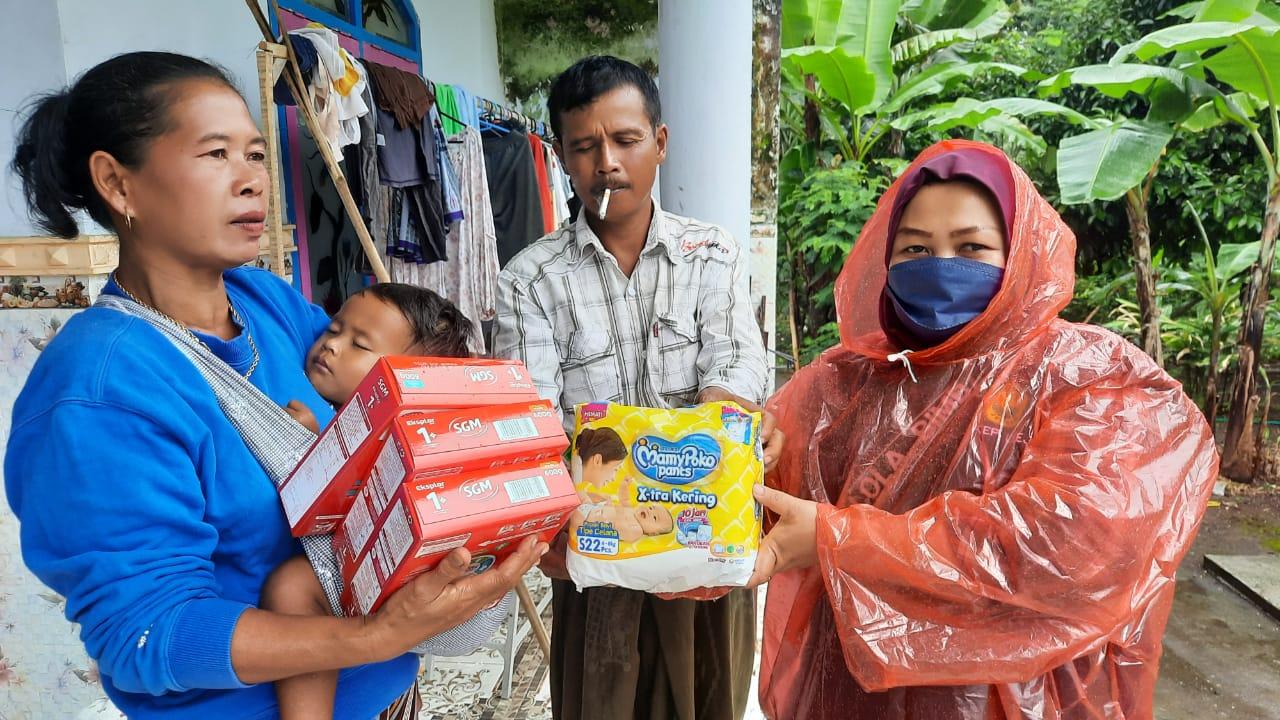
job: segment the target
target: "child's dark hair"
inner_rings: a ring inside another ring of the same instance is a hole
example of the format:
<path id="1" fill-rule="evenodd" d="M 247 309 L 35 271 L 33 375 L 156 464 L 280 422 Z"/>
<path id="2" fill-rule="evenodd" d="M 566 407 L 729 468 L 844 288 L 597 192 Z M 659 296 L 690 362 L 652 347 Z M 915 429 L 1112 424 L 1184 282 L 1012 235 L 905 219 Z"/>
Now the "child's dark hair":
<path id="1" fill-rule="evenodd" d="M 18 135 L 11 168 L 20 177 L 29 214 L 38 226 L 51 233 L 68 239 L 77 236 L 79 228 L 72 212 L 83 209 L 104 228 L 114 226 L 106 204 L 99 195 L 90 177 L 89 157 L 103 150 L 128 168 L 141 165 L 151 141 L 171 129 L 168 111 L 175 98 L 174 86 L 188 80 L 207 80 L 236 89 L 224 71 L 207 62 L 179 54 L 160 52 L 135 52 L 116 56 L 89 69 L 70 88 L 39 97 L 28 110 Z"/>
<path id="2" fill-rule="evenodd" d="M 398 309 L 410 324 L 418 353 L 429 356 L 459 358 L 469 357 L 468 341 L 474 332 L 474 326 L 455 304 L 430 290 L 412 285 L 400 283 L 378 283 L 363 290 L 362 294 L 368 294 Z"/>
<path id="3" fill-rule="evenodd" d="M 606 428 L 586 428 L 579 432 L 575 442 L 575 448 L 579 457 L 584 463 L 592 457 L 600 456 L 603 462 L 614 462 L 624 459 L 627 455 L 627 447 L 615 430 Z"/>
<path id="4" fill-rule="evenodd" d="M 652 126 L 656 128 L 661 121 L 661 105 L 658 89 L 652 78 L 639 66 L 616 57 L 605 55 L 596 55 L 581 59 L 559 75 L 554 82 L 547 100 L 548 114 L 553 133 L 561 138 L 561 114 L 590 104 L 603 95 L 619 87 L 634 86 L 642 95 L 646 111 Z"/>

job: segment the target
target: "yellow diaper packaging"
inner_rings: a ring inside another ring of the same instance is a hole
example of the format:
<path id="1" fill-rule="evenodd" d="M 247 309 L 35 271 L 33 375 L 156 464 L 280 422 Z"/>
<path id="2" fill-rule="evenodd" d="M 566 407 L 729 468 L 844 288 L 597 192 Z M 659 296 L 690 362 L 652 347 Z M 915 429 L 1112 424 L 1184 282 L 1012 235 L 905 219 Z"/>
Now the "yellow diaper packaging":
<path id="1" fill-rule="evenodd" d="M 751 490 L 763 477 L 759 413 L 750 413 L 733 403 L 716 402 L 683 409 L 652 409 L 609 403 L 591 403 L 578 405 L 571 465 L 580 505 L 570 518 L 567 567 L 578 588 L 609 585 L 651 592 L 682 592 L 698 588 L 745 585 L 752 573 L 760 540 L 760 512 Z"/>

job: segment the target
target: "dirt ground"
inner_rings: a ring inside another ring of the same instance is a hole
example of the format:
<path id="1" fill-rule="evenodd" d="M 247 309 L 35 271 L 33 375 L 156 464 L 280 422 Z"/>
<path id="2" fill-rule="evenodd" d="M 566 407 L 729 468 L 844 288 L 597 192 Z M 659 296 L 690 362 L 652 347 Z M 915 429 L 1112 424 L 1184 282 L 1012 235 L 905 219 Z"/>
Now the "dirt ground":
<path id="1" fill-rule="evenodd" d="M 1280 552 L 1280 486 L 1256 488 L 1232 485 L 1227 496 L 1213 499 L 1219 504 L 1209 508 L 1195 543 L 1180 568 L 1174 607 L 1164 641 L 1165 650 L 1156 696 L 1156 717 L 1162 720 L 1204 720 L 1221 718 L 1235 720 L 1280 720 L 1280 623 L 1264 613 L 1203 569 L 1204 554 L 1259 554 Z"/>

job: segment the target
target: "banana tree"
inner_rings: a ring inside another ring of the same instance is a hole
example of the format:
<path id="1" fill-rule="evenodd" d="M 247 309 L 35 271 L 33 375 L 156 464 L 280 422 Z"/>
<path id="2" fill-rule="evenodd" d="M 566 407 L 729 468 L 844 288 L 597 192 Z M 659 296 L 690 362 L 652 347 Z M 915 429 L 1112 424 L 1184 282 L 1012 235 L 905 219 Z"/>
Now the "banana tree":
<path id="1" fill-rule="evenodd" d="M 974 42 L 995 35 L 1011 20 L 1012 14 L 1004 3 L 987 0 L 906 0 L 901 7 L 899 17 L 900 24 L 909 30 L 906 36 L 891 48 L 892 61 L 898 66 L 923 59 L 939 51 L 962 44 Z"/>
<path id="2" fill-rule="evenodd" d="M 1244 17 L 1235 21 L 1199 21 L 1172 26 L 1148 35 L 1119 49 L 1111 62 L 1119 64 L 1133 57 L 1145 62 L 1173 54 L 1174 69 L 1201 75 L 1250 98 L 1269 119 L 1270 145 L 1263 134 L 1265 128 L 1249 119 L 1230 118 L 1242 127 L 1254 143 L 1267 170 L 1268 182 L 1258 261 L 1252 266 L 1243 304 L 1243 317 L 1238 342 L 1239 362 L 1233 388 L 1223 455 L 1222 474 L 1242 482 L 1252 478 L 1255 458 L 1251 438 L 1254 410 L 1259 400 L 1257 387 L 1270 278 L 1280 226 L 1280 184 L 1273 150 L 1280 141 L 1280 23 L 1280 12 L 1273 5 L 1254 2 L 1234 2 L 1236 14 Z"/>
<path id="3" fill-rule="evenodd" d="M 865 163 L 881 140 L 892 130 L 892 120 L 910 105 L 941 94 L 965 80 L 989 72 L 1027 73 L 1022 67 L 996 62 L 968 62 L 955 50 L 967 43 L 996 34 L 1012 17 L 1002 0 L 783 0 L 783 76 L 793 88 L 805 88 L 804 77 L 817 81 L 803 93 L 810 103 L 822 109 L 814 109 L 815 120 L 840 145 L 845 158 Z M 900 39 L 894 43 L 895 29 Z"/>
<path id="4" fill-rule="evenodd" d="M 1070 86 L 1089 87 L 1111 98 L 1122 98 L 1131 93 L 1145 97 L 1149 109 L 1144 119 L 1123 119 L 1106 123 L 1083 134 L 1065 139 L 1058 151 L 1058 178 L 1064 204 L 1124 199 L 1128 223 L 1140 318 L 1140 342 L 1143 350 L 1163 366 L 1160 308 L 1152 256 L 1148 202 L 1165 149 L 1178 131 L 1202 129 L 1223 116 L 1241 116 L 1242 111 L 1215 88 L 1193 76 L 1171 68 L 1134 64 L 1118 64 L 1107 66 L 1086 66 L 1067 70 L 1040 83 L 1040 95 L 1051 96 Z M 1184 124 L 1194 116 L 1194 125 Z"/>
<path id="5" fill-rule="evenodd" d="M 1204 247 L 1203 264 L 1192 262 L 1197 272 L 1182 271 L 1175 280 L 1192 292 L 1209 312 L 1211 323 L 1209 335 L 1209 363 L 1207 368 L 1203 411 L 1211 422 L 1216 418 L 1219 408 L 1218 385 L 1219 381 L 1224 321 L 1228 312 L 1239 302 L 1241 285 L 1237 278 L 1258 262 L 1260 241 L 1238 244 L 1222 243 L 1215 253 L 1195 207 L 1187 202 Z"/>

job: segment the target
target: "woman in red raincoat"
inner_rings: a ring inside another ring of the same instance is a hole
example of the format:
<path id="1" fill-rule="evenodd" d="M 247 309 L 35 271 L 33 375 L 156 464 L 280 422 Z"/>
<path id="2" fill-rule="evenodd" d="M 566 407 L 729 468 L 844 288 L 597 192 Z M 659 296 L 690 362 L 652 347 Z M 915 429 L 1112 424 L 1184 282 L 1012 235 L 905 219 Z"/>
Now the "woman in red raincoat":
<path id="1" fill-rule="evenodd" d="M 772 522 L 762 546 L 755 582 L 768 581 L 760 694 L 765 713 L 774 719 L 1150 718 L 1163 633 L 1172 603 L 1175 570 L 1197 531 L 1216 474 L 1217 456 L 1209 426 L 1178 384 L 1133 345 L 1099 327 L 1069 323 L 1056 317 L 1073 296 L 1075 237 L 1020 169 L 990 145 L 949 140 L 927 149 L 885 194 L 852 251 L 835 288 L 842 342 L 797 374 L 769 404 L 790 441 L 766 489 L 757 489 Z"/>

